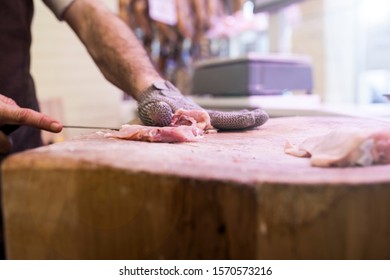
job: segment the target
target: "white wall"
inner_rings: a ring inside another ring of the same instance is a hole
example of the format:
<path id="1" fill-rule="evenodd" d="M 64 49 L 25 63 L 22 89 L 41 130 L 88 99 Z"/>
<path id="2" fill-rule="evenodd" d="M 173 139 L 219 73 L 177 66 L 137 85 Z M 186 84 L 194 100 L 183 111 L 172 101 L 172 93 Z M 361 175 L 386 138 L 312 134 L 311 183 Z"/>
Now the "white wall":
<path id="1" fill-rule="evenodd" d="M 61 99 L 63 107 L 63 124 L 82 125 L 117 126 L 122 122 L 120 110 L 122 94 L 120 90 L 108 83 L 95 65 L 85 49 L 68 25 L 64 22 L 59 22 L 41 0 L 34 0 L 35 8 L 35 13 L 32 30 L 33 34 L 32 59 L 32 72 L 36 85 L 38 97 L 43 102 L 48 99 Z M 117 0 L 105 0 L 106 4 L 115 11 L 117 10 Z M 81 132 L 74 130 L 66 130 L 66 136 L 70 137 Z M 50 112 L 56 118 L 57 112 Z"/>
<path id="2" fill-rule="evenodd" d="M 365 43 L 375 41 L 367 37 L 362 28 L 362 24 L 359 18 L 359 5 L 363 0 L 307 0 L 299 3 L 300 19 L 290 26 L 291 36 L 291 53 L 310 55 L 313 61 L 314 79 L 314 93 L 319 94 L 323 102 L 330 105 L 337 105 L 363 103 L 368 101 L 359 92 L 360 88 L 359 79 L 360 73 L 365 70 L 365 59 L 375 53 L 377 59 L 383 64 L 386 60 L 379 50 L 371 51 L 371 55 L 365 52 Z M 388 54 L 387 44 L 383 43 L 388 36 L 382 36 L 378 44 L 381 52 Z M 271 31 L 282 27 L 280 17 L 274 17 L 274 21 L 270 23 Z M 273 36 L 274 43 L 270 50 L 279 51 L 281 38 Z M 378 7 L 378 1 L 389 2 L 388 0 L 364 0 L 370 3 L 369 7 Z"/>
<path id="3" fill-rule="evenodd" d="M 325 101 L 330 104 L 349 104 L 356 103 L 358 98 L 357 93 L 357 76 L 361 66 L 359 59 L 359 44 L 363 44 L 362 39 L 364 38 L 359 38 L 359 24 L 357 16 L 358 4 L 357 0 L 325 0 L 325 15 L 326 57 L 326 77 L 325 75 L 326 90 Z"/>

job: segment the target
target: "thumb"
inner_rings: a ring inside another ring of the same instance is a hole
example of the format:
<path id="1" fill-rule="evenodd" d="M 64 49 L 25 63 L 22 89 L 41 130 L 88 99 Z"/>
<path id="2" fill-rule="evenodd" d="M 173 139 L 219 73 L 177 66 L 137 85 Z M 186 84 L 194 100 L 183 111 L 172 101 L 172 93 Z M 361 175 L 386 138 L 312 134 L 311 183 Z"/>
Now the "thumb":
<path id="1" fill-rule="evenodd" d="M 12 148 L 12 143 L 11 139 L 7 137 L 8 136 L 1 131 L 0 132 L 0 154 L 8 153 Z"/>
<path id="2" fill-rule="evenodd" d="M 171 106 L 165 102 L 159 101 L 155 102 L 150 102 L 146 104 L 139 106 L 139 110 L 138 108 L 140 118 L 142 122 L 146 125 L 153 126 L 167 126 L 171 124 L 173 114 Z"/>

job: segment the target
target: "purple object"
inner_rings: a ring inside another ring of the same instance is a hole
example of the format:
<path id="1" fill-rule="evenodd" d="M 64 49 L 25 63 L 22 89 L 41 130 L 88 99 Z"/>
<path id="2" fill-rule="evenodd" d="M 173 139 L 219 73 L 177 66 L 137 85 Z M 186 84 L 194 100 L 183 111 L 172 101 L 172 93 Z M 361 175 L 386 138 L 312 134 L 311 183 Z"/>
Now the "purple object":
<path id="1" fill-rule="evenodd" d="M 309 94 L 312 92 L 313 86 L 312 69 L 310 59 L 303 56 L 265 55 L 250 54 L 245 57 L 230 59 L 213 59 L 201 62 L 196 65 L 193 80 L 192 94 L 197 95 L 229 95 L 229 96 L 280 94 L 287 91 L 303 91 Z"/>

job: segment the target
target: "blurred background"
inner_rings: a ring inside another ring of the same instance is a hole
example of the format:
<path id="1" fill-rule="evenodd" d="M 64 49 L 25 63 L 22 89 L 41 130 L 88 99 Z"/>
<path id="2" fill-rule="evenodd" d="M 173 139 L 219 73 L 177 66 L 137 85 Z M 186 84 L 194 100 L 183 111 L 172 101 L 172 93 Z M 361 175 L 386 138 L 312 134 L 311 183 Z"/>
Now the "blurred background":
<path id="1" fill-rule="evenodd" d="M 386 0 L 180 0 L 103 0 L 106 4 L 132 28 L 162 75 L 176 84 L 184 94 L 193 96 L 194 100 L 204 107 L 223 109 L 234 109 L 262 107 L 272 116 L 311 115 L 342 115 L 347 114 L 390 119 L 389 103 L 390 89 L 390 1 Z M 43 111 L 62 120 L 63 124 L 118 127 L 136 117 L 136 103 L 124 93 L 107 82 L 97 68 L 78 39 L 64 22 L 59 22 L 40 0 L 36 0 L 33 27 L 32 71 Z M 46 135 L 47 141 L 59 141 L 80 134 L 80 130 L 67 130 L 59 136 Z M 241 85 L 231 92 L 236 85 Z"/>

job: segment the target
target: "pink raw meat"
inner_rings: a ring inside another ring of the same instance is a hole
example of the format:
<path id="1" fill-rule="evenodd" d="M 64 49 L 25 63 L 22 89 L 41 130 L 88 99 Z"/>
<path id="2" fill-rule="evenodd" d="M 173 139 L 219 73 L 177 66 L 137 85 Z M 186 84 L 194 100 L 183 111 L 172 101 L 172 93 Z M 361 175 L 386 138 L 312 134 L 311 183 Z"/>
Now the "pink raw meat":
<path id="1" fill-rule="evenodd" d="M 172 119 L 171 126 L 186 125 L 193 125 L 197 127 L 202 130 L 207 130 L 212 128 L 211 124 L 210 123 L 210 117 L 208 113 L 206 111 L 202 110 L 191 110 L 179 109 L 174 114 Z"/>
<path id="2" fill-rule="evenodd" d="M 179 109 L 173 116 L 171 125 L 168 127 L 157 127 L 138 125 L 122 125 L 121 129 L 117 132 L 106 133 L 103 137 L 116 138 L 130 140 L 154 142 L 164 142 L 168 143 L 181 142 L 192 142 L 197 140 L 197 138 L 203 135 L 205 130 L 212 128 L 210 124 L 210 118 L 207 112 L 200 110 L 187 110 Z"/>
<path id="3" fill-rule="evenodd" d="M 285 153 L 299 157 L 311 157 L 310 162 L 312 166 L 325 167 L 335 166 L 339 167 L 354 166 L 367 166 L 375 164 L 390 164 L 390 128 L 370 131 L 353 128 L 339 128 L 325 135 L 313 137 L 307 139 L 299 145 L 295 146 L 287 142 L 285 146 Z"/>
<path id="4" fill-rule="evenodd" d="M 168 143 L 179 142 L 191 142 L 196 141 L 196 136 L 193 131 L 193 126 L 163 127 L 156 127 L 137 125 L 128 125 L 124 124 L 118 132 L 114 132 L 106 133 L 104 137 L 124 139 L 127 140 L 145 141 L 152 142 L 164 142 Z"/>

